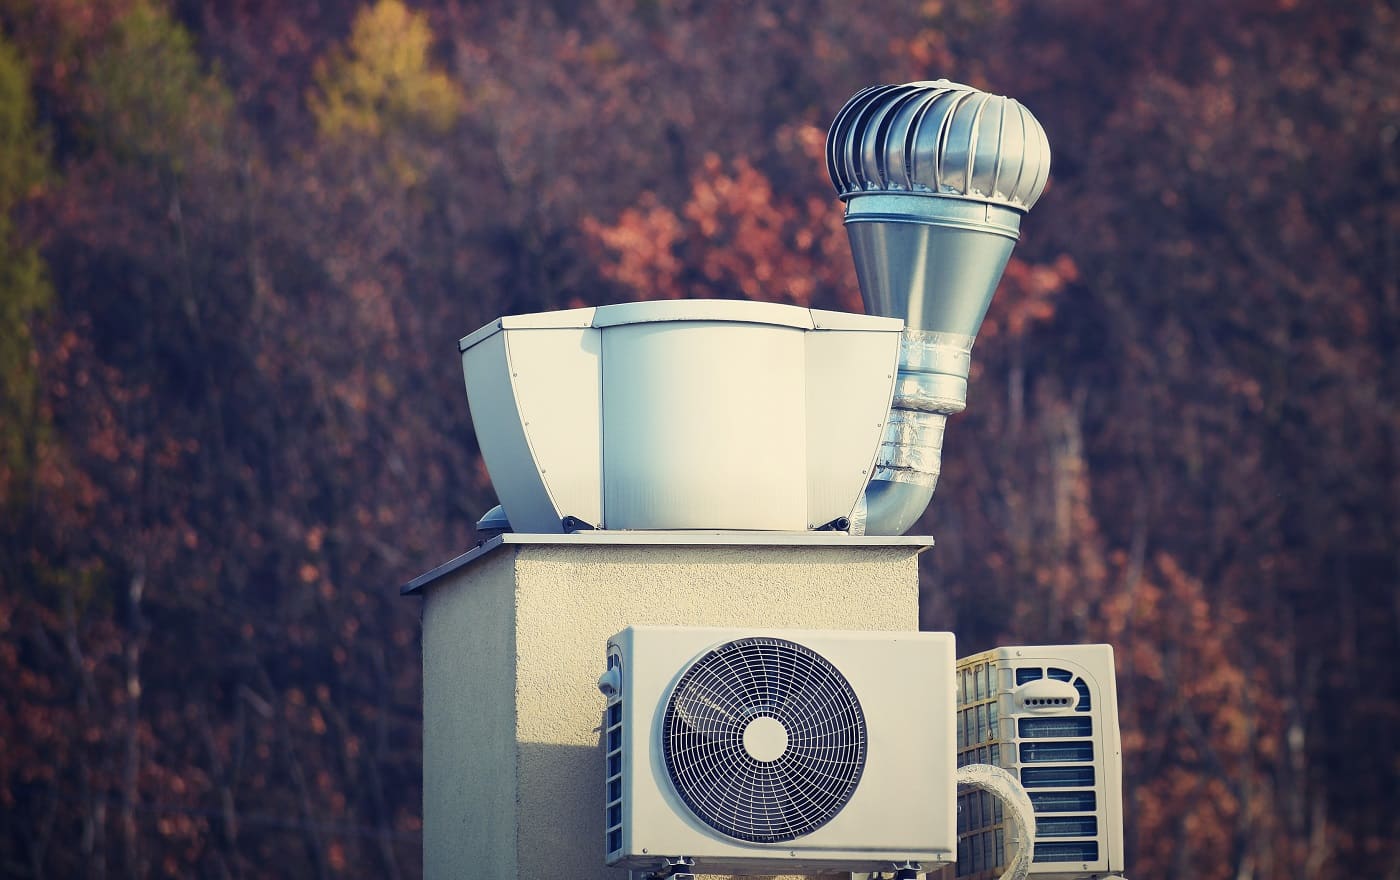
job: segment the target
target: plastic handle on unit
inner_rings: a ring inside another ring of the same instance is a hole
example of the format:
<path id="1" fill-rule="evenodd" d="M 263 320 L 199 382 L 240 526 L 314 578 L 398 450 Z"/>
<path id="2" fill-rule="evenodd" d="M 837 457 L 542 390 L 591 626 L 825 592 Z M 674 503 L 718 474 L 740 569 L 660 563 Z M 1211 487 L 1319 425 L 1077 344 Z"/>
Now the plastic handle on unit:
<path id="1" fill-rule="evenodd" d="M 604 696 L 611 698 L 615 696 L 620 692 L 621 686 L 620 670 L 616 667 L 612 667 L 605 671 L 599 678 L 597 682 L 597 687 Z"/>

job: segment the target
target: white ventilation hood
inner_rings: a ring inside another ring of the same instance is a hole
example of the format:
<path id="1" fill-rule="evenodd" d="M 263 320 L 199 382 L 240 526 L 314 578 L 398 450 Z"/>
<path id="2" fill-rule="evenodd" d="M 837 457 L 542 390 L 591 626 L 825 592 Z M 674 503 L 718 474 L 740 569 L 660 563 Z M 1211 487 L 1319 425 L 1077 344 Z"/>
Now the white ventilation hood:
<path id="1" fill-rule="evenodd" d="M 460 347 L 477 438 L 499 499 L 515 532 L 558 533 L 580 528 L 655 530 L 715 529 L 801 531 L 841 525 L 853 513 L 869 478 L 890 409 L 902 320 L 738 300 L 673 300 L 631 303 L 499 318 L 461 340 Z"/>

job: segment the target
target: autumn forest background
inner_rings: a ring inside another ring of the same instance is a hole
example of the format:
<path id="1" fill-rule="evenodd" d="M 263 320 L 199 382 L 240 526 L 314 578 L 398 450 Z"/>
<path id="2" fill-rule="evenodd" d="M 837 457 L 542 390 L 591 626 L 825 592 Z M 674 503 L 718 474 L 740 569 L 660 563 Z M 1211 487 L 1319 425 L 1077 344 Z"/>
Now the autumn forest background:
<path id="1" fill-rule="evenodd" d="M 920 570 L 924 626 L 957 631 L 961 654 L 1007 642 L 1109 641 L 1117 647 L 1132 878 L 1400 878 L 1400 709 L 1395 652 L 1400 640 L 1400 17 L 1395 0 L 862 0 L 419 0 L 0 0 L 0 877 L 415 877 L 420 873 L 419 608 L 395 587 L 473 545 L 473 522 L 495 501 L 470 426 L 454 341 L 497 315 L 650 297 L 742 297 L 860 310 L 850 255 L 820 152 L 826 127 L 848 96 L 866 84 L 947 77 L 1022 99 L 1048 130 L 1055 164 L 976 347 L 969 410 L 950 422 L 940 492 L 917 530 L 938 538 Z"/>

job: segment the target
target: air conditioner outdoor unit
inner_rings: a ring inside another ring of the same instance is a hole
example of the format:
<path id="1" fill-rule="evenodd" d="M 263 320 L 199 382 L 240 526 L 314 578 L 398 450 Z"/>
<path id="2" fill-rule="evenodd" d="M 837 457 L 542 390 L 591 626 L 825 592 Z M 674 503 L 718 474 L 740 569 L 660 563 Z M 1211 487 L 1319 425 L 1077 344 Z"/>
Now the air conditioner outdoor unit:
<path id="1" fill-rule="evenodd" d="M 1099 877 L 1123 870 L 1122 766 L 1113 654 L 1110 644 L 1003 647 L 958 660 L 957 764 L 990 764 L 1003 767 L 1017 777 L 1035 808 L 1036 833 L 1031 877 L 1064 879 Z M 957 877 L 984 880 L 999 877 L 1012 854 L 1001 804 L 983 791 L 959 794 Z"/>
<path id="2" fill-rule="evenodd" d="M 605 851 L 609 866 L 656 870 L 670 859 L 692 859 L 695 873 L 793 873 L 885 870 L 911 861 L 927 868 L 952 862 L 954 851 L 954 639 L 951 633 L 802 631 L 635 626 L 608 640 L 607 668 L 598 685 L 609 698 L 603 727 L 606 756 Z"/>

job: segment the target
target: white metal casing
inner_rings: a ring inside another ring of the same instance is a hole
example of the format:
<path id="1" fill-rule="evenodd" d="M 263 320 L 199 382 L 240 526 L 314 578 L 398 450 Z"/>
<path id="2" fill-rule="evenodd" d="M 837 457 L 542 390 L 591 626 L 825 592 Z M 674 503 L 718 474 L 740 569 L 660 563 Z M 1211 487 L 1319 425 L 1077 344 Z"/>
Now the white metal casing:
<path id="1" fill-rule="evenodd" d="M 1121 749 L 1113 651 L 1108 644 L 1002 647 L 958 660 L 958 704 L 957 744 L 959 765 L 975 763 L 999 765 L 1018 777 L 1035 807 L 1037 823 L 1036 849 L 1029 875 L 1048 880 L 1078 880 L 1118 873 L 1124 870 Z M 1000 806 L 982 791 L 959 795 L 957 879 L 988 880 L 1001 876 L 1009 853 Z"/>
<path id="2" fill-rule="evenodd" d="M 810 873 L 832 871 L 879 871 L 910 860 L 929 867 L 952 862 L 956 840 L 954 794 L 954 638 L 951 633 L 822 631 L 633 626 L 609 639 L 607 680 L 613 684 L 603 727 L 609 777 L 605 783 L 605 851 L 609 865 L 639 869 L 654 868 L 663 857 L 694 858 L 696 873 Z M 664 708 L 679 679 L 697 659 L 726 642 L 753 637 L 773 637 L 801 644 L 829 661 L 847 680 L 860 702 L 867 727 L 867 752 L 864 773 L 849 800 L 830 821 L 810 833 L 788 841 L 760 845 L 725 836 L 698 818 L 679 796 L 667 770 L 661 742 Z"/>
<path id="3" fill-rule="evenodd" d="M 499 499 L 516 532 L 559 533 L 565 516 L 608 529 L 737 529 L 806 531 L 850 515 L 866 484 L 888 414 L 902 321 L 749 301 L 683 300 L 634 303 L 500 318 L 461 340 L 460 347 L 477 438 Z"/>

